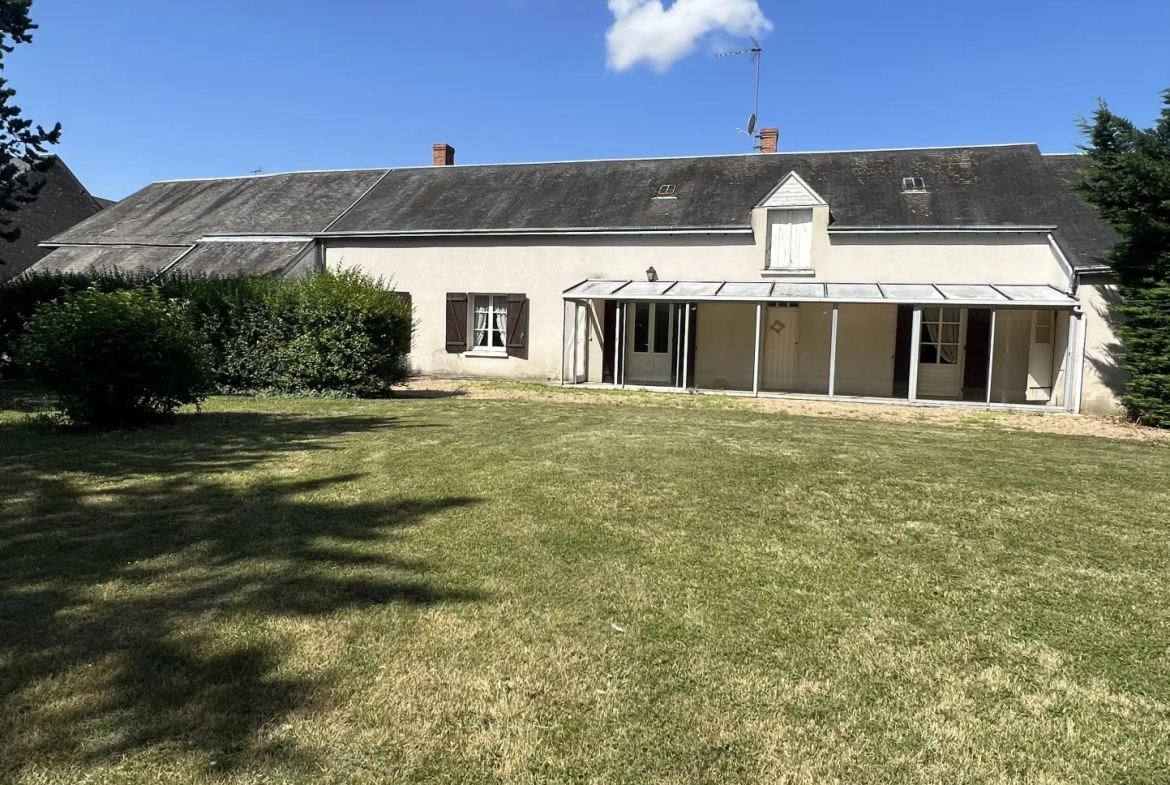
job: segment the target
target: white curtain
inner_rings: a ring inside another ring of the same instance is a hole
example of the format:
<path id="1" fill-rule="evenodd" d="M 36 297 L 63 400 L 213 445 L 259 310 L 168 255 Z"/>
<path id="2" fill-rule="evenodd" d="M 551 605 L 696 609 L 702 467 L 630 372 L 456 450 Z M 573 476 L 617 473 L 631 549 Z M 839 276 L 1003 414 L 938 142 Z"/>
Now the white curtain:
<path id="1" fill-rule="evenodd" d="M 485 347 L 489 345 L 488 338 L 488 314 L 486 309 L 477 308 L 475 315 L 475 347 Z"/>
<path id="2" fill-rule="evenodd" d="M 507 312 L 505 303 L 503 309 L 495 311 L 494 327 L 498 332 L 499 347 L 506 347 L 507 343 Z"/>
<path id="3" fill-rule="evenodd" d="M 940 332 L 940 325 L 935 322 L 924 322 L 923 325 L 926 329 L 930 341 L 937 347 L 940 359 L 946 364 L 956 364 L 958 359 L 957 331 L 958 325 L 944 325 L 947 329 Z M 942 343 L 941 341 L 955 339 L 957 343 Z"/>

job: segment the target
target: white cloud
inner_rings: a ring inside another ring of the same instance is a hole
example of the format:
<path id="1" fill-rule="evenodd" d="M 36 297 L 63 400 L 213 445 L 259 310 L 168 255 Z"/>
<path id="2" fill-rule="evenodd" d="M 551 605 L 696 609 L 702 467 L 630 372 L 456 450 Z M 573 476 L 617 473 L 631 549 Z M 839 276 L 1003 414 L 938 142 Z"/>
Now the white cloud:
<path id="1" fill-rule="evenodd" d="M 757 36 L 773 28 L 759 6 L 758 0 L 675 0 L 669 8 L 664 7 L 662 0 L 607 0 L 615 20 L 606 35 L 608 64 L 614 70 L 623 71 L 643 62 L 660 73 L 668 70 L 674 63 L 692 53 L 703 39 L 716 33 L 740 37 Z"/>

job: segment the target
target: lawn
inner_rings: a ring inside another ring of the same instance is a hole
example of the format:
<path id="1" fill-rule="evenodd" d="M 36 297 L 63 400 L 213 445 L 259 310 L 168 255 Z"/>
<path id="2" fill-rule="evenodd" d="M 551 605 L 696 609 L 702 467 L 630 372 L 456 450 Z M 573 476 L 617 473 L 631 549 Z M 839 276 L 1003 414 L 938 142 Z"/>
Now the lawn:
<path id="1" fill-rule="evenodd" d="M 751 783 L 1166 783 L 1170 777 L 1170 444 L 1009 431 L 995 426 L 796 417 L 678 396 L 556 400 L 536 395 L 517 400 L 433 399 L 370 401 L 215 399 L 169 428 L 110 434 L 60 434 L 11 411 L 0 422 L 0 782 L 355 783 L 442 782 Z"/>

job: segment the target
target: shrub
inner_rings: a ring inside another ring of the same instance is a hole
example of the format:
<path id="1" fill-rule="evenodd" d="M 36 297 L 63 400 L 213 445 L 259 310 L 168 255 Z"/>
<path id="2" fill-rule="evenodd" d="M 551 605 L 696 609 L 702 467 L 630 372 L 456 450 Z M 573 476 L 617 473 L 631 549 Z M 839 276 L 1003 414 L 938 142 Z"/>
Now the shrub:
<path id="1" fill-rule="evenodd" d="M 0 283 L 0 375 L 9 376 L 20 369 L 13 364 L 14 350 L 28 323 L 39 306 L 60 298 L 69 293 L 95 287 L 102 291 L 115 291 L 149 286 L 149 273 L 122 273 L 117 271 L 91 272 L 48 272 L 28 273 Z"/>
<path id="2" fill-rule="evenodd" d="M 216 387 L 228 392 L 329 393 L 353 396 L 379 396 L 406 377 L 405 357 L 409 349 L 412 329 L 410 307 L 378 279 L 354 270 L 339 273 L 323 272 L 301 279 L 284 280 L 267 276 L 211 277 L 182 274 L 165 276 L 156 285 L 163 298 L 183 301 L 194 325 L 209 346 Z M 15 345 L 37 307 L 72 292 L 92 287 L 102 291 L 148 290 L 149 277 L 134 274 L 52 273 L 28 275 L 0 284 L 0 366 L 7 347 Z"/>
<path id="3" fill-rule="evenodd" d="M 377 396 L 406 378 L 405 356 L 409 350 L 412 327 L 409 306 L 380 280 L 353 270 L 338 273 L 322 272 L 302 279 L 284 280 L 262 277 L 173 279 L 163 284 L 163 290 L 188 302 L 200 330 L 212 347 L 217 382 L 223 390 Z"/>
<path id="4" fill-rule="evenodd" d="M 39 306 L 17 347 L 17 359 L 31 378 L 44 385 L 58 397 L 58 406 L 73 424 L 103 427 L 126 427 L 150 423 L 171 415 L 181 405 L 201 402 L 212 389 L 213 378 L 208 345 L 192 325 L 185 305 L 162 298 L 157 291 L 132 290 L 104 292 L 94 287 Z"/>

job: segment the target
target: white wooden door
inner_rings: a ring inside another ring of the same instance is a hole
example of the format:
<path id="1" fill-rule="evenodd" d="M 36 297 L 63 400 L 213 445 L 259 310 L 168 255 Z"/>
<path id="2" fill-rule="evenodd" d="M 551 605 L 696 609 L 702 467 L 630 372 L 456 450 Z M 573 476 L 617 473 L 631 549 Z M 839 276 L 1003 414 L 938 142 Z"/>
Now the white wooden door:
<path id="1" fill-rule="evenodd" d="M 767 307 L 764 323 L 764 345 L 761 366 L 761 387 L 766 390 L 789 391 L 795 389 L 799 327 L 799 309 L 786 307 Z"/>
<path id="2" fill-rule="evenodd" d="M 1027 400 L 1033 402 L 1046 402 L 1052 398 L 1052 386 L 1056 311 L 1032 311 L 1031 340 L 1029 354 Z"/>
<path id="3" fill-rule="evenodd" d="M 628 381 L 637 384 L 671 384 L 671 350 L 674 334 L 674 325 L 671 316 L 672 306 L 668 303 L 633 303 L 629 310 L 627 327 L 629 338 L 627 345 L 629 356 L 627 368 Z"/>
<path id="4" fill-rule="evenodd" d="M 923 308 L 919 355 L 918 382 L 917 395 L 923 398 L 959 398 L 961 394 L 964 356 L 965 309 L 949 308 Z"/>

